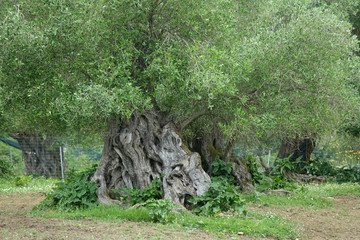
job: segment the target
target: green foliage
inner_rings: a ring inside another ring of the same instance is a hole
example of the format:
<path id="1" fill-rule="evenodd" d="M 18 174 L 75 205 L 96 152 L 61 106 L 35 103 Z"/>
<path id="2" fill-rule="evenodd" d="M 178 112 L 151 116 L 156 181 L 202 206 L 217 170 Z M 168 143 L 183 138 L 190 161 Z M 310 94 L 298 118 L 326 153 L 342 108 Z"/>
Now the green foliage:
<path id="1" fill-rule="evenodd" d="M 128 188 L 113 189 L 114 193 L 118 193 L 122 195 L 119 199 L 129 203 L 130 205 L 134 205 L 138 203 L 143 203 L 147 201 L 152 199 L 154 200 L 161 199 L 162 197 L 162 192 L 161 188 L 162 184 L 159 178 L 156 178 L 152 180 L 151 185 L 143 189 L 139 189 L 136 187 L 132 189 Z"/>
<path id="2" fill-rule="evenodd" d="M 298 185 L 290 180 L 284 177 L 284 171 L 293 171 L 297 169 L 298 161 L 293 162 L 289 161 L 289 158 L 281 159 L 277 159 L 273 167 L 270 172 L 266 173 L 260 166 L 255 158 L 251 156 L 245 157 L 250 172 L 252 176 L 253 185 L 255 186 L 256 190 L 261 192 L 268 189 L 280 189 L 293 190 L 297 189 Z"/>
<path id="3" fill-rule="evenodd" d="M 6 176 L 11 175 L 11 168 L 10 164 L 6 161 L 4 160 L 0 160 L 0 177 L 2 177 Z"/>
<path id="4" fill-rule="evenodd" d="M 212 167 L 212 175 L 215 176 L 227 176 L 229 177 L 231 173 L 232 169 L 232 165 L 230 162 L 226 162 L 219 159 L 214 160 L 211 165 Z"/>
<path id="5" fill-rule="evenodd" d="M 348 169 L 344 167 L 342 168 L 340 168 L 336 169 L 335 174 L 335 181 L 338 183 L 344 183 L 349 182 L 360 183 L 360 172 L 358 169 L 350 168 Z"/>
<path id="6" fill-rule="evenodd" d="M 347 167 L 334 167 L 328 159 L 324 158 L 316 158 L 311 161 L 311 162 L 305 169 L 307 170 L 309 174 L 316 176 L 325 176 L 329 177 L 329 179 L 334 181 L 338 183 L 344 183 L 349 182 L 360 183 L 360 173 L 359 169 L 355 168 Z"/>
<path id="7" fill-rule="evenodd" d="M 189 200 L 190 203 L 194 204 L 193 212 L 200 215 L 208 216 L 212 216 L 221 212 L 235 211 L 239 215 L 243 215 L 247 212 L 244 210 L 245 204 L 239 196 L 239 192 L 234 184 L 234 178 L 231 176 L 232 168 L 232 164 L 218 159 L 212 163 L 213 172 L 212 173 L 213 177 L 211 179 L 210 188 L 202 196 L 198 196 Z"/>
<path id="8" fill-rule="evenodd" d="M 22 158 L 22 151 L 18 149 L 11 147 L 12 161 L 13 174 L 16 175 L 21 175 L 25 174 L 25 167 L 24 162 Z M 10 146 L 0 141 L 0 177 L 2 172 L 2 171 L 7 169 L 9 170 L 8 174 L 11 174 L 11 166 L 10 151 Z M 6 136 L 4 133 L 2 136 Z"/>
<path id="9" fill-rule="evenodd" d="M 267 179 L 267 178 L 264 171 L 261 171 L 258 163 L 257 162 L 256 158 L 255 158 L 252 156 L 249 155 L 245 157 L 246 163 L 249 168 L 249 171 L 252 177 L 252 181 L 253 185 L 259 184 L 263 184 Z"/>
<path id="10" fill-rule="evenodd" d="M 100 1 L 18 0 L 15 6 L 8 1 L 2 5 L 0 20 L 0 45 L 5 47 L 0 49 L 0 123 L 4 130 L 19 130 L 42 133 L 47 132 L 63 133 L 69 128 L 97 131 L 105 127 L 106 120 L 127 117 L 134 111 L 158 107 L 162 110 L 171 112 L 174 119 L 183 120 L 206 108 L 212 116 L 202 120 L 201 132 L 210 131 L 213 123 L 220 124 L 225 132 L 231 136 L 240 133 L 245 136 L 272 135 L 332 131 L 338 122 L 352 118 L 358 112 L 358 96 L 348 82 L 358 80 L 359 59 L 354 55 L 358 44 L 351 34 L 352 25 L 343 17 L 345 10 L 339 11 L 341 4 L 327 7 L 319 0 L 317 5 L 311 0 L 240 1 L 214 0 L 202 1 L 176 0 L 170 3 L 151 1 Z M 343 9 L 352 9 L 348 2 Z"/>
<path id="11" fill-rule="evenodd" d="M 162 199 L 156 199 L 152 198 L 148 200 L 144 203 L 140 205 L 147 207 L 145 208 L 149 209 L 149 214 L 151 218 L 154 222 L 159 222 L 164 224 L 173 222 L 175 219 L 174 213 L 172 213 L 172 210 L 178 208 L 171 201 Z"/>
<path id="12" fill-rule="evenodd" d="M 271 183 L 270 182 L 271 189 L 283 189 L 291 191 L 296 189 L 298 188 L 298 184 L 290 180 L 285 178 L 282 176 L 270 175 Z"/>
<path id="13" fill-rule="evenodd" d="M 210 187 L 207 192 L 202 195 L 189 200 L 189 202 L 195 204 L 195 207 L 193 208 L 193 212 L 200 215 L 209 216 L 213 216 L 221 212 L 236 211 L 240 215 L 246 214 L 246 211 L 244 209 L 245 203 L 240 197 L 239 192 L 236 188 L 236 186 L 230 184 L 229 180 L 223 177 L 213 177 L 211 182 Z"/>
<path id="14" fill-rule="evenodd" d="M 329 160 L 325 158 L 321 158 L 315 157 L 310 160 L 310 163 L 304 168 L 306 169 L 308 174 L 316 176 L 334 176 L 336 171 L 334 168 L 334 167 Z"/>
<path id="15" fill-rule="evenodd" d="M 245 157 L 246 163 L 249 168 L 249 171 L 252 177 L 252 183 L 256 190 L 261 192 L 262 191 L 273 188 L 272 182 L 270 178 L 269 178 L 259 165 L 257 159 L 250 155 Z"/>
<path id="16" fill-rule="evenodd" d="M 33 176 L 32 175 L 28 175 L 26 176 L 18 176 L 14 178 L 14 182 L 15 186 L 20 187 L 28 186 L 29 183 L 33 180 Z"/>
<path id="17" fill-rule="evenodd" d="M 84 171 L 78 172 L 71 170 L 67 172 L 67 177 L 64 182 L 60 182 L 56 183 L 56 187 L 50 193 L 46 194 L 46 199 L 36 208 L 55 208 L 59 210 L 69 211 L 80 208 L 86 208 L 94 206 L 96 204 L 97 198 L 95 192 L 97 188 L 96 183 L 89 181 L 90 176 L 93 175 L 96 169 L 96 164 L 93 167 Z"/>
<path id="18" fill-rule="evenodd" d="M 280 159 L 276 159 L 273 169 L 271 170 L 271 174 L 274 175 L 278 175 L 282 176 L 286 171 L 294 172 L 298 172 L 299 170 L 298 166 L 301 161 L 301 157 L 298 159 L 294 161 L 290 161 L 290 157 L 286 158 Z"/>

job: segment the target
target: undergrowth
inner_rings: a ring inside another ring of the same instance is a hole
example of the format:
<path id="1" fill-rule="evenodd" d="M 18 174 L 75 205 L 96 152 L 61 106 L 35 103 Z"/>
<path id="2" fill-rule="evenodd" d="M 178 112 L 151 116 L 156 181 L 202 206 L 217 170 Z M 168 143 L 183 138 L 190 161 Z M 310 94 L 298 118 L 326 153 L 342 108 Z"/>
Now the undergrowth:
<path id="1" fill-rule="evenodd" d="M 289 179 L 284 176 L 284 172 L 289 171 L 296 171 L 298 161 L 292 162 L 287 158 L 283 159 L 279 159 L 275 162 L 274 167 L 267 172 L 263 169 L 258 161 L 252 156 L 246 156 L 245 159 L 252 177 L 252 182 L 256 190 L 257 191 L 261 192 L 265 190 L 273 189 L 283 189 L 287 190 L 292 191 L 298 188 L 298 184 L 295 183 Z"/>
<path id="2" fill-rule="evenodd" d="M 193 211 L 196 214 L 206 216 L 213 216 L 217 214 L 226 212 L 233 215 L 242 216 L 246 215 L 245 205 L 245 201 L 241 199 L 239 190 L 235 185 L 234 178 L 230 175 L 232 170 L 231 164 L 220 160 L 217 160 L 212 163 L 212 174 L 213 176 L 211 180 L 210 187 L 202 196 L 198 196 L 189 200 L 190 203 L 194 204 Z"/>
<path id="3" fill-rule="evenodd" d="M 62 211 L 70 211 L 76 209 L 81 209 L 91 207 L 95 205 L 97 201 L 97 197 L 94 191 L 98 188 L 94 182 L 89 181 L 90 176 L 93 175 L 96 169 L 96 164 L 93 167 L 86 170 L 80 172 L 73 170 L 67 171 L 67 178 L 62 182 L 58 182 L 51 192 L 45 194 L 46 198 L 40 205 L 35 207 L 37 209 L 48 209 L 53 208 Z"/>
<path id="4" fill-rule="evenodd" d="M 161 199 L 162 197 L 162 192 L 161 188 L 162 184 L 159 178 L 156 178 L 152 180 L 151 184 L 147 187 L 143 189 L 140 189 L 136 187 L 132 188 L 127 188 L 113 189 L 113 192 L 118 193 L 120 197 L 118 197 L 118 200 L 125 203 L 129 204 L 132 206 L 136 204 L 138 204 L 143 203 L 150 199 Z"/>
<path id="5" fill-rule="evenodd" d="M 322 159 L 316 159 L 312 161 L 299 171 L 305 171 L 310 175 L 327 177 L 327 182 L 321 185 L 307 183 L 301 184 L 293 182 L 291 179 L 286 178 L 284 173 L 287 171 L 297 172 L 298 170 L 300 159 L 292 162 L 288 158 L 282 159 L 277 159 L 273 167 L 270 171 L 266 172 L 254 157 L 248 156 L 246 159 L 252 175 L 253 184 L 255 188 L 253 192 L 240 195 L 245 201 L 263 205 L 285 205 L 298 206 L 310 208 L 321 208 L 333 206 L 333 201 L 328 198 L 337 195 L 342 195 L 351 194 L 360 196 L 360 184 L 359 186 L 360 173 L 355 169 L 334 168 L 329 161 Z M 291 191 L 289 195 L 283 196 L 271 195 L 263 194 L 262 191 L 280 189 Z"/>
<path id="6" fill-rule="evenodd" d="M 328 159 L 322 158 L 315 158 L 311 160 L 310 164 L 305 167 L 305 168 L 310 175 L 319 176 L 326 176 L 328 177 L 330 181 L 338 183 L 348 183 L 346 182 L 360 183 L 360 173 L 359 169 L 348 166 L 336 167 L 334 167 Z"/>

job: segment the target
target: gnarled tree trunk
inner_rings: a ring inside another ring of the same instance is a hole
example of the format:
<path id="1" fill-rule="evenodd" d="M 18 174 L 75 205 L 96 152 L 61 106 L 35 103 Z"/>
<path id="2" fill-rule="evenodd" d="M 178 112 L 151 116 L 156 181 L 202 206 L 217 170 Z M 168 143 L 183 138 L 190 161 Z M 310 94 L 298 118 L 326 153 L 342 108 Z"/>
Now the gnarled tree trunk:
<path id="1" fill-rule="evenodd" d="M 98 185 L 97 194 L 100 203 L 107 204 L 118 203 L 114 198 L 115 196 L 111 189 L 128 188 L 132 188 L 137 187 L 142 189 L 150 185 L 151 181 L 155 178 L 160 178 L 162 182 L 162 186 L 164 195 L 163 198 L 168 199 L 178 204 L 184 205 L 188 197 L 201 195 L 206 192 L 210 185 L 210 178 L 206 172 L 202 169 L 200 155 L 192 152 L 186 147 L 171 121 L 168 120 L 167 114 L 153 110 L 142 113 L 137 112 L 132 115 L 131 119 L 122 121 L 120 124 L 113 123 L 109 124 L 110 133 L 105 139 L 105 143 L 101 160 L 97 169 L 92 179 Z"/>
<path id="2" fill-rule="evenodd" d="M 26 174 L 36 174 L 45 176 L 50 177 L 62 177 L 61 169 L 61 165 L 60 152 L 59 148 L 54 147 L 54 138 L 44 138 L 40 136 L 36 136 L 24 133 L 11 133 L 10 136 L 17 140 L 21 148 L 26 170 Z M 63 166 L 65 172 L 66 164 L 65 159 L 63 159 Z"/>

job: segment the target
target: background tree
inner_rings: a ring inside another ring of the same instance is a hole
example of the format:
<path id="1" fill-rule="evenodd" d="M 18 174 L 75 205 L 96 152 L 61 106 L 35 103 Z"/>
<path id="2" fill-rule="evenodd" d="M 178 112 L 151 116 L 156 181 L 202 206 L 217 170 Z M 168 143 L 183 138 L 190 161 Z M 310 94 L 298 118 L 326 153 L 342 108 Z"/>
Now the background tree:
<path id="1" fill-rule="evenodd" d="M 183 205 L 189 197 L 200 195 L 208 189 L 210 179 L 201 166 L 199 155 L 190 151 L 186 145 L 201 150 L 202 156 L 219 157 L 228 162 L 234 144 L 241 138 L 255 139 L 261 136 L 310 136 L 314 133 L 320 135 L 332 129 L 341 121 L 352 118 L 358 109 L 357 93 L 349 85 L 352 69 L 358 68 L 358 58 L 353 54 L 357 49 L 357 40 L 351 35 L 351 24 L 334 10 L 308 0 L 294 1 L 283 0 L 269 1 L 178 1 L 174 0 L 124 1 L 101 0 L 96 2 L 77 0 L 23 1 L 8 7 L 8 13 L 3 17 L 0 41 L 3 46 L 0 56 L 0 79 L 3 99 L 2 110 L 4 129 L 24 127 L 30 131 L 42 133 L 62 133 L 73 129 L 87 133 L 107 130 L 102 158 L 93 180 L 99 185 L 97 192 L 100 202 L 111 204 L 113 196 L 112 189 L 122 187 L 147 187 L 156 176 L 161 178 L 165 198 Z M 9 119 L 16 119 L 15 123 L 10 123 Z"/>
<path id="2" fill-rule="evenodd" d="M 288 137 L 283 138 L 281 146 L 277 158 L 285 158 L 290 157 L 290 161 L 299 160 L 303 162 L 299 165 L 299 172 L 305 165 L 310 163 L 310 157 L 315 147 L 315 140 L 322 136 L 317 135 L 313 130 L 311 135 L 302 135 L 304 136 L 295 135 Z M 331 11 L 335 13 L 338 17 L 346 20 L 350 22 L 353 26 L 352 32 L 358 37 L 358 21 L 359 9 L 360 5 L 358 1 L 351 0 L 331 1 L 326 0 L 322 1 L 309 1 L 313 6 L 317 6 Z M 347 84 L 358 89 L 359 77 L 358 70 L 355 68 L 348 68 L 351 73 L 348 77 Z M 356 122 L 350 127 L 345 127 L 350 132 L 356 130 Z M 339 127 L 334 129 L 334 130 L 331 134 L 341 131 L 342 127 Z M 338 123 L 342 126 L 347 125 L 348 126 L 347 120 Z"/>

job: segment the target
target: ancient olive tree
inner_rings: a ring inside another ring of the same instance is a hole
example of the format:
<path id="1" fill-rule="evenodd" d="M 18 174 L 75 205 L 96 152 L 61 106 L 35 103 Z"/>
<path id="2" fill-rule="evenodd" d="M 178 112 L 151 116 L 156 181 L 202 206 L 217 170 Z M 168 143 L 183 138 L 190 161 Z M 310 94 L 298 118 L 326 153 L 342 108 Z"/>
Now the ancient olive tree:
<path id="1" fill-rule="evenodd" d="M 231 158 L 232 149 L 240 138 L 255 139 L 262 135 L 285 136 L 321 132 L 334 127 L 343 117 L 350 118 L 358 105 L 356 93 L 348 86 L 350 69 L 358 67 L 358 59 L 353 54 L 358 42 L 351 35 L 351 25 L 333 11 L 306 0 L 246 1 L 209 0 L 205 1 L 151 0 L 146 1 L 112 0 L 89 1 L 79 0 L 23 1 L 9 6 L 6 14 L 1 20 L 0 43 L 7 47 L 0 49 L 0 87 L 2 99 L 1 112 L 10 127 L 9 119 L 16 119 L 13 126 L 24 127 L 44 133 L 51 131 L 58 133 L 74 130 L 87 133 L 107 130 L 102 158 L 93 179 L 98 185 L 97 193 L 100 203 L 115 203 L 113 189 L 123 187 L 147 187 L 154 178 L 161 178 L 165 198 L 183 205 L 189 197 L 200 195 L 208 189 L 210 177 L 202 168 L 201 160 L 210 166 L 213 159 L 233 160 L 234 174 L 242 189 L 247 189 L 249 181 L 244 163 Z M 189 149 L 199 151 L 201 155 Z"/>

